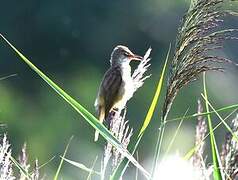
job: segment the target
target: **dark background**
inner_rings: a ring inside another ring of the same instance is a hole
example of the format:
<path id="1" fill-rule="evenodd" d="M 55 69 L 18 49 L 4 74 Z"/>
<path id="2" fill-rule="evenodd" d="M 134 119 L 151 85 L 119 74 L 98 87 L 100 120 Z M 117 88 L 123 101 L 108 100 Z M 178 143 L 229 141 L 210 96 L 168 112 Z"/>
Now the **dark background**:
<path id="1" fill-rule="evenodd" d="M 109 60 L 112 49 L 119 44 L 127 45 L 135 53 L 143 55 L 150 46 L 152 47 L 151 62 L 152 66 L 147 73 L 152 75 L 139 90 L 128 104 L 128 111 L 127 118 L 136 135 L 141 126 L 153 97 L 170 42 L 174 45 L 178 26 L 182 17 L 189 5 L 189 1 L 181 0 L 172 1 L 164 0 L 134 0 L 128 1 L 124 0 L 116 1 L 106 0 L 102 1 L 74 0 L 65 1 L 61 0 L 21 1 L 10 0 L 1 2 L 0 11 L 0 31 L 38 67 L 92 113 L 96 113 L 93 106 L 99 84 L 103 74 L 109 66 Z M 41 165 L 53 156 L 57 157 L 41 169 L 41 174 L 46 174 L 46 178 L 51 178 L 55 173 L 60 160 L 59 155 L 62 154 L 69 139 L 74 134 L 74 138 L 70 146 L 67 158 L 84 164 L 90 168 L 96 156 L 98 156 L 96 170 L 100 170 L 100 161 L 102 154 L 104 141 L 101 139 L 98 144 L 93 142 L 94 131 L 92 127 L 51 89 L 31 70 L 1 41 L 0 50 L 0 77 L 17 73 L 15 77 L 0 81 L 0 121 L 8 126 L 1 129 L 1 134 L 7 131 L 12 147 L 14 156 L 17 157 L 24 142 L 26 142 L 29 155 L 30 163 L 37 157 Z M 237 68 L 228 66 L 225 73 L 208 73 L 208 88 L 210 100 L 216 108 L 237 103 L 238 99 L 237 94 Z M 174 104 L 169 118 L 180 117 L 189 108 L 189 114 L 196 113 L 197 100 L 202 92 L 202 81 L 197 81 L 181 90 Z M 160 120 L 162 102 L 164 97 L 162 97 L 154 117 L 143 139 L 139 149 L 140 162 L 150 171 L 156 138 L 155 134 Z M 181 130 L 172 148 L 171 153 L 178 152 L 183 155 L 193 146 L 196 120 L 192 119 L 183 123 Z M 65 163 L 60 175 L 65 179 L 81 179 L 88 174 L 66 163 Z M 224 52 L 220 50 L 221 55 L 236 60 L 238 56 L 236 52 L 238 41 L 225 43 Z M 168 124 L 165 137 L 166 141 L 165 148 L 179 123 L 178 122 Z M 237 28 L 238 22 L 236 18 L 228 18 L 225 25 L 229 27 Z M 223 142 L 224 127 L 218 129 L 216 133 L 219 143 Z M 126 177 L 134 176 L 135 171 L 131 165 Z M 225 117 L 228 112 L 221 114 Z M 214 122 L 217 116 L 213 116 Z M 210 154 L 208 143 L 207 148 Z"/>

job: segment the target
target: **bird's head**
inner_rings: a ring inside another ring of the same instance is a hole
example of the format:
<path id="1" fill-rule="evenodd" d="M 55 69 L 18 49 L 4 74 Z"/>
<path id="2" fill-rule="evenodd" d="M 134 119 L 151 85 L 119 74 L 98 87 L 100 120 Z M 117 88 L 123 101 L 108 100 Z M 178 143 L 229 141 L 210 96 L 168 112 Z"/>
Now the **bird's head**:
<path id="1" fill-rule="evenodd" d="M 111 65 L 120 65 L 126 63 L 131 63 L 129 62 L 133 60 L 137 61 L 141 61 L 142 59 L 142 57 L 135 54 L 130 51 L 128 47 L 120 45 L 119 45 L 115 47 L 111 55 L 111 60 L 110 58 Z"/>

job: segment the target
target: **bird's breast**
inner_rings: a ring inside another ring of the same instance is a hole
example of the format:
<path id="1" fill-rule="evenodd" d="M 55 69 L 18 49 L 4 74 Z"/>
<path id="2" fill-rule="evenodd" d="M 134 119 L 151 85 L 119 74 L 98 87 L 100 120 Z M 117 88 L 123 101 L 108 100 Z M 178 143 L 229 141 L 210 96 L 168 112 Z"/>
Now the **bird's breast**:
<path id="1" fill-rule="evenodd" d="M 129 66 L 124 66 L 126 67 L 122 67 L 121 71 L 122 75 L 122 82 L 119 92 L 119 96 L 123 97 L 121 99 L 122 106 L 125 106 L 126 102 L 133 96 L 134 90 L 133 80 L 131 76 L 131 67 Z"/>

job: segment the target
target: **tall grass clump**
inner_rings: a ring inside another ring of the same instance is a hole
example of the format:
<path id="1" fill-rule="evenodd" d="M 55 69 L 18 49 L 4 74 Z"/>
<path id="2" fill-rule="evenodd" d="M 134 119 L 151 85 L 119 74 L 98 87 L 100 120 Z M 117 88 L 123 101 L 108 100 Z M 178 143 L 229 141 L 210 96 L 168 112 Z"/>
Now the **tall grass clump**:
<path id="1" fill-rule="evenodd" d="M 224 172 L 226 180 L 227 179 L 237 179 L 238 177 L 238 142 L 235 140 L 230 132 L 227 132 L 226 136 L 225 137 L 225 142 L 222 147 L 221 158 L 222 164 L 222 168 L 225 173 Z M 237 137 L 238 133 L 238 113 L 235 118 L 232 121 L 232 130 L 236 135 Z"/>
<path id="2" fill-rule="evenodd" d="M 198 116 L 198 120 L 196 128 L 195 143 L 196 150 L 195 150 L 191 159 L 194 167 L 200 172 L 200 178 L 206 180 L 214 179 L 212 178 L 212 174 L 214 171 L 214 165 L 208 165 L 206 161 L 207 157 L 204 153 L 205 147 L 205 140 L 207 136 L 208 138 L 208 134 L 206 134 L 207 130 L 207 126 L 206 122 L 204 118 L 200 116 Z M 220 169 L 224 175 L 225 176 L 221 178 L 227 180 L 236 180 L 238 177 L 238 143 L 237 141 L 232 134 L 228 131 L 225 136 L 223 146 L 222 144 L 221 150 L 222 150 L 220 154 L 219 154 L 221 161 L 221 166 L 219 166 Z M 233 133 L 238 134 L 238 116 L 236 113 L 236 117 L 232 119 L 231 123 L 232 131 Z M 201 104 L 199 101 L 198 110 L 198 114 L 200 114 L 202 109 L 203 109 Z"/>
<path id="3" fill-rule="evenodd" d="M 38 161 L 36 158 L 35 162 L 34 167 L 30 169 L 30 165 L 28 162 L 28 156 L 26 150 L 26 144 L 24 144 L 21 150 L 18 161 L 13 158 L 12 155 L 11 151 L 11 146 L 7 138 L 7 137 L 6 133 L 1 137 L 0 142 L 0 180 L 15 180 L 13 179 L 22 180 L 41 180 L 39 170 Z M 17 171 L 14 171 L 14 165 L 17 169 Z"/>
<path id="4" fill-rule="evenodd" d="M 13 174 L 12 164 L 11 157 L 11 152 L 10 145 L 7 139 L 6 135 L 5 135 L 1 138 L 0 149 L 0 179 L 6 179 L 11 180 L 15 179 L 15 176 Z"/>
<path id="5" fill-rule="evenodd" d="M 228 3 L 232 2 L 229 0 L 191 0 L 189 11 L 184 16 L 180 27 L 178 30 L 178 34 L 176 40 L 175 49 L 171 64 L 168 81 L 165 99 L 162 111 L 162 115 L 158 138 L 153 173 L 157 164 L 159 157 L 163 140 L 163 135 L 165 130 L 165 126 L 167 122 L 167 117 L 173 103 L 180 89 L 191 82 L 196 80 L 202 72 L 213 71 L 222 71 L 223 67 L 219 65 L 222 63 L 231 63 L 233 62 L 225 57 L 217 55 L 212 55 L 218 50 L 223 48 L 223 43 L 227 40 L 237 39 L 236 35 L 237 29 L 222 29 L 222 24 L 224 17 L 232 15 L 237 15 L 237 13 L 228 10 L 224 10 L 222 7 Z"/>

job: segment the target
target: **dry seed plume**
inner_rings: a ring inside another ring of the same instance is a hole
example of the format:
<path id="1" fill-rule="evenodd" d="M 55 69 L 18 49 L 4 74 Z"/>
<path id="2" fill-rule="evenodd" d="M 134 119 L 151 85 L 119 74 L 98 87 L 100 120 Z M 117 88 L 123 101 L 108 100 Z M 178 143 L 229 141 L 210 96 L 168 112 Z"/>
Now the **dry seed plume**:
<path id="1" fill-rule="evenodd" d="M 192 157 L 192 162 L 193 166 L 198 173 L 199 171 L 201 179 L 208 180 L 209 178 L 209 172 L 207 168 L 206 167 L 204 155 L 205 143 L 205 138 L 207 131 L 207 127 L 206 120 L 207 119 L 202 116 L 198 116 L 197 119 L 196 131 L 195 140 L 196 151 L 194 153 Z M 198 108 L 197 113 L 199 114 L 203 113 L 203 107 L 200 100 L 198 100 Z"/>
<path id="2" fill-rule="evenodd" d="M 236 29 L 227 29 L 219 30 L 225 16 L 233 16 L 238 14 L 229 10 L 225 10 L 221 7 L 227 3 L 231 3 L 231 0 L 192 0 L 190 7 L 188 11 L 183 18 L 182 23 L 178 31 L 178 35 L 176 41 L 176 45 L 174 54 L 170 70 L 170 74 L 168 80 L 168 85 L 167 89 L 165 102 L 163 108 L 163 119 L 167 119 L 166 118 L 173 102 L 179 90 L 186 85 L 191 82 L 197 79 L 199 75 L 203 72 L 209 71 L 211 70 L 216 71 L 220 71 L 224 69 L 218 64 L 223 63 L 232 63 L 229 59 L 220 56 L 212 55 L 214 51 L 222 48 L 224 41 L 228 40 L 237 39 L 236 33 L 238 30 Z"/>
<path id="3" fill-rule="evenodd" d="M 230 179 L 234 179 L 238 178 L 238 143 L 233 137 L 232 139 L 232 135 L 229 131 L 226 135 L 225 139 L 225 143 L 223 145 L 222 150 L 221 157 L 223 168 L 223 170 L 227 173 L 225 173 L 227 177 L 225 178 Z M 232 121 L 232 130 L 237 136 L 238 134 L 238 113 L 235 118 Z"/>
<path id="4" fill-rule="evenodd" d="M 13 175 L 13 170 L 12 166 L 13 166 L 11 159 L 11 150 L 9 140 L 8 142 L 6 134 L 4 134 L 0 141 L 0 179 L 4 179 L 13 180 L 17 178 Z"/>
<path id="5" fill-rule="evenodd" d="M 227 29 L 220 30 L 224 17 L 231 15 L 232 16 L 238 15 L 237 13 L 227 10 L 222 9 L 222 4 L 231 3 L 232 0 L 192 0 L 188 11 L 183 18 L 180 28 L 178 30 L 178 34 L 176 40 L 175 51 L 172 60 L 168 79 L 165 99 L 162 110 L 162 118 L 158 135 L 154 164 L 152 173 L 154 176 L 155 169 L 160 153 L 163 139 L 163 135 L 165 131 L 165 126 L 167 117 L 176 96 L 180 89 L 191 82 L 197 79 L 202 72 L 211 71 L 221 71 L 224 69 L 218 64 L 225 63 L 232 63 L 232 61 L 224 57 L 213 55 L 214 51 L 223 48 L 223 43 L 227 40 L 238 39 L 236 35 L 238 31 L 237 29 Z"/>

